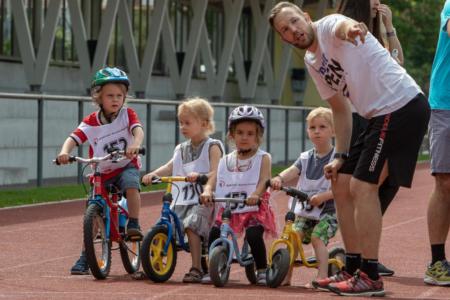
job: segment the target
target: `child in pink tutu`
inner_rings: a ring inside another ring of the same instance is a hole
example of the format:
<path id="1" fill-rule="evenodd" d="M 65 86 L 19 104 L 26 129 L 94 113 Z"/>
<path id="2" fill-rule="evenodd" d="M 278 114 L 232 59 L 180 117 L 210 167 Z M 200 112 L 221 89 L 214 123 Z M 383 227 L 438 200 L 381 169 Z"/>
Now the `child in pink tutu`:
<path id="1" fill-rule="evenodd" d="M 271 158 L 269 153 L 259 149 L 263 137 L 265 125 L 264 116 L 256 107 L 244 105 L 233 110 L 228 119 L 228 139 L 235 144 L 235 150 L 224 157 L 220 160 L 215 181 L 211 179 L 207 184 L 215 184 L 215 196 L 219 198 L 228 197 L 247 199 L 247 205 L 240 205 L 232 208 L 232 216 L 230 225 L 236 234 L 241 234 L 245 231 L 245 237 L 249 244 L 256 264 L 258 284 L 266 284 L 265 273 L 267 265 L 265 244 L 263 237 L 264 233 L 276 236 L 275 216 L 269 203 L 269 194 L 266 190 L 265 182 L 271 177 Z M 222 207 L 218 211 L 215 223 L 210 232 L 209 239 L 210 244 L 220 236 L 221 215 L 224 208 Z M 205 188 L 205 192 L 201 196 L 202 203 L 212 202 L 212 188 Z M 203 282 L 211 281 L 209 276 L 205 276 Z M 258 206 L 258 200 L 262 203 Z"/>

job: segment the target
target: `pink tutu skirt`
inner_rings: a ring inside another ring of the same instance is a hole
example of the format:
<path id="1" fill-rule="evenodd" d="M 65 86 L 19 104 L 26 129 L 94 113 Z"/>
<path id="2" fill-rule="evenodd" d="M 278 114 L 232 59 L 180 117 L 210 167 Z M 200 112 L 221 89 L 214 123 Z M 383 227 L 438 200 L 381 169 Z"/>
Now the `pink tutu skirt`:
<path id="1" fill-rule="evenodd" d="M 235 213 L 231 215 L 230 225 L 234 232 L 239 236 L 243 233 L 245 229 L 249 227 L 254 226 L 263 225 L 265 233 L 275 238 L 277 234 L 276 228 L 275 215 L 272 208 L 269 203 L 270 193 L 266 192 L 261 196 L 261 203 L 259 206 L 259 210 L 255 212 L 239 213 Z M 220 226 L 222 222 L 222 212 L 224 211 L 224 207 L 221 207 L 218 212 L 216 216 L 215 223 L 218 226 Z"/>

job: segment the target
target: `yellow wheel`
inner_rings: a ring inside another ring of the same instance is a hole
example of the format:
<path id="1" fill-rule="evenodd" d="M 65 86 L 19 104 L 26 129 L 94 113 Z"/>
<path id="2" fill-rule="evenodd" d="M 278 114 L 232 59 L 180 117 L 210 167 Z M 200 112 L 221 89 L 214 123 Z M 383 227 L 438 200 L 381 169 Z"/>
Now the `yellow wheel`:
<path id="1" fill-rule="evenodd" d="M 172 275 L 176 265 L 177 255 L 174 238 L 171 240 L 166 255 L 163 254 L 164 246 L 168 239 L 168 232 L 166 226 L 157 226 L 148 232 L 144 238 L 141 251 L 142 259 L 142 266 L 147 276 L 154 282 L 166 282 Z"/>

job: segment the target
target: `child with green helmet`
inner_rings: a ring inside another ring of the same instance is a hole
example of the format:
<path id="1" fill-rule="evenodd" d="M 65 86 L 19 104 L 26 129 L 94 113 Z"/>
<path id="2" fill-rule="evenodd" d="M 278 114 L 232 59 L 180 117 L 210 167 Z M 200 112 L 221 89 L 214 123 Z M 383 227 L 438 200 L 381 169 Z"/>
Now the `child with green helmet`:
<path id="1" fill-rule="evenodd" d="M 86 116 L 83 120 L 65 141 L 57 158 L 58 162 L 62 164 L 69 164 L 69 155 L 72 150 L 86 141 L 90 143 L 89 156 L 104 156 L 110 148 L 119 148 L 126 151 L 126 159 L 113 163 L 109 161 L 101 162 L 99 166 L 105 188 L 114 185 L 126 196 L 128 202 L 129 220 L 127 227 L 127 235 L 136 238 L 142 237 L 138 220 L 140 207 L 140 194 L 139 171 L 141 164 L 138 153 L 144 137 L 144 133 L 137 114 L 133 109 L 124 105 L 130 82 L 125 72 L 117 68 L 106 67 L 97 71 L 92 82 L 91 91 L 92 99 L 100 109 Z M 88 273 L 88 264 L 83 250 L 79 259 L 71 269 L 71 275 L 83 275 Z"/>

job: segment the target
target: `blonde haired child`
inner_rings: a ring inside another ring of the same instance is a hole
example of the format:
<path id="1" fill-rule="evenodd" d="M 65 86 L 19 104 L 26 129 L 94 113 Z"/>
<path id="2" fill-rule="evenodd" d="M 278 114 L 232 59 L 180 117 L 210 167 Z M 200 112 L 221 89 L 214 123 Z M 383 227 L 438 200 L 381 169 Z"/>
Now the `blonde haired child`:
<path id="1" fill-rule="evenodd" d="M 220 159 L 224 152 L 222 142 L 209 137 L 215 130 L 213 118 L 214 110 L 206 100 L 199 98 L 191 98 L 183 102 L 178 109 L 178 115 L 180 130 L 188 140 L 176 146 L 172 159 L 164 165 L 143 177 L 143 183 L 150 184 L 154 176 L 188 176 L 189 183 L 178 184 L 178 189 L 173 187 L 172 192 L 174 200 L 172 207 L 180 219 L 187 234 L 192 261 L 192 268 L 184 275 L 183 282 L 194 283 L 200 283 L 203 275 L 201 268 L 201 244 L 207 242 L 209 231 L 212 226 L 214 207 L 199 205 L 199 194 L 203 191 L 203 187 L 194 183 L 199 174 L 206 174 L 210 177 L 214 177 Z M 204 190 L 208 192 L 210 186 L 206 185 Z M 192 189 L 187 187 L 195 185 Z"/>
<path id="2" fill-rule="evenodd" d="M 108 149 L 113 147 L 125 150 L 127 158 L 116 163 L 109 161 L 101 162 L 99 167 L 102 174 L 105 189 L 111 185 L 117 186 L 126 197 L 129 210 L 129 221 L 127 227 L 127 236 L 142 238 L 138 219 L 140 207 L 140 190 L 139 177 L 140 161 L 137 155 L 144 137 L 144 133 L 137 114 L 133 109 L 125 106 L 126 96 L 130 82 L 125 72 L 117 68 L 106 67 L 96 72 L 92 85 L 92 98 L 99 110 L 85 117 L 79 126 L 65 141 L 57 158 L 58 162 L 62 164 L 69 164 L 69 155 L 73 148 L 87 141 L 90 145 L 90 157 L 106 155 Z M 71 269 L 71 274 L 76 275 L 88 274 L 88 264 L 83 250 L 79 259 Z"/>
<path id="3" fill-rule="evenodd" d="M 280 189 L 283 183 L 298 178 L 297 188 L 302 191 L 308 194 L 310 198 L 309 204 L 304 207 L 297 205 L 295 212 L 297 217 L 293 227 L 298 233 L 300 239 L 306 244 L 312 243 L 319 265 L 316 281 L 328 277 L 328 253 L 327 246 L 329 239 L 333 237 L 337 230 L 337 221 L 330 181 L 325 178 L 323 168 L 327 164 L 333 159 L 334 148 L 332 144 L 332 139 L 334 135 L 333 119 L 331 109 L 320 107 L 311 111 L 306 118 L 307 124 L 307 135 L 315 147 L 310 150 L 302 153 L 295 163 L 290 167 L 271 179 L 271 184 L 274 189 Z M 292 273 L 292 266 L 283 284 L 290 285 Z M 313 280 L 313 286 L 317 288 L 318 286 Z"/>
<path id="4" fill-rule="evenodd" d="M 265 232 L 272 235 L 276 235 L 275 217 L 269 202 L 269 193 L 267 193 L 265 184 L 271 174 L 271 155 L 259 148 L 262 141 L 265 125 L 264 116 L 255 106 L 239 106 L 231 112 L 228 121 L 228 137 L 235 145 L 236 149 L 221 159 L 219 165 L 216 178 L 207 183 L 215 186 L 215 196 L 220 197 L 239 197 L 247 200 L 247 205 L 233 208 L 230 225 L 235 233 L 240 234 L 245 230 L 245 236 L 250 246 L 257 270 L 257 284 L 266 284 L 265 273 L 267 267 L 266 250 L 263 236 Z M 216 224 L 211 230 L 209 238 L 210 244 L 220 236 L 220 230 L 222 206 L 216 217 Z M 213 201 L 212 188 L 208 187 L 201 196 L 202 202 L 207 203 Z M 209 276 L 205 276 L 203 282 L 210 282 Z M 258 200 L 262 201 L 260 205 L 256 206 Z"/>

